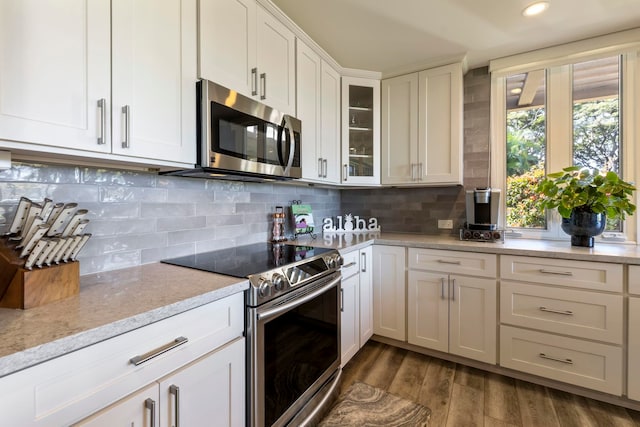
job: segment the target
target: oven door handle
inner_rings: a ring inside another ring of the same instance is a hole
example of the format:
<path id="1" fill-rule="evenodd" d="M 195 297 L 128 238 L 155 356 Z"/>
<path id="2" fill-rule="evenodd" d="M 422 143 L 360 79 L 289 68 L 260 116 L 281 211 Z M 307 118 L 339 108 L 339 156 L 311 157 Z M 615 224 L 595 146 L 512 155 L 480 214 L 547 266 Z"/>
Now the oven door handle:
<path id="1" fill-rule="evenodd" d="M 311 300 L 325 292 L 331 288 L 335 286 L 341 281 L 341 275 L 336 278 L 324 286 L 300 298 L 283 305 L 269 309 L 263 312 L 257 312 L 257 320 L 265 320 L 303 304 Z"/>

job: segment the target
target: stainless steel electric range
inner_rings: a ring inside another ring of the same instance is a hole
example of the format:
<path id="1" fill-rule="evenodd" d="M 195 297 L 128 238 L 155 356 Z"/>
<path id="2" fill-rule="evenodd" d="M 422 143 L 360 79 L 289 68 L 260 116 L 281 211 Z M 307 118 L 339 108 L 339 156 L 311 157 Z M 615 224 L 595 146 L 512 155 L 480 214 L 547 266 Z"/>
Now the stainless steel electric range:
<path id="1" fill-rule="evenodd" d="M 336 250 L 296 245 L 264 243 L 250 245 L 170 259 L 161 262 L 237 277 L 250 279 L 250 289 L 245 293 L 246 309 L 247 364 L 247 425 L 254 427 L 295 425 L 300 426 L 315 421 L 336 396 L 340 373 L 340 299 L 342 258 Z"/>

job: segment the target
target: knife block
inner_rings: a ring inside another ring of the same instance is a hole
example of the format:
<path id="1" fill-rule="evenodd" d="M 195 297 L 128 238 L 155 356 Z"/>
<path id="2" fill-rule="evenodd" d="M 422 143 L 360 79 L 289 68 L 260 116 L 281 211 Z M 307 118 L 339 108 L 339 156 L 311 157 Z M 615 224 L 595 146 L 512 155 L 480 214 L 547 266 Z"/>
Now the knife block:
<path id="1" fill-rule="evenodd" d="M 24 268 L 25 259 L 19 258 L 12 244 L 5 239 L 0 239 L 0 307 L 26 309 L 40 306 L 72 296 L 79 293 L 79 261 L 28 270 Z"/>

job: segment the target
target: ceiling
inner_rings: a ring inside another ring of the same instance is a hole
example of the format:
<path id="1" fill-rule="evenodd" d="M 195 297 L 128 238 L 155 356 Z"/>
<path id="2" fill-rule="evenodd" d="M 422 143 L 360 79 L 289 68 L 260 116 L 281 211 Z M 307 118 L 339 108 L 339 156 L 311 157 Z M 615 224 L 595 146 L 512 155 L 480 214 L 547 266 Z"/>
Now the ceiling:
<path id="1" fill-rule="evenodd" d="M 377 71 L 386 75 L 443 64 L 466 55 L 469 68 L 484 66 L 492 59 L 640 26 L 640 0 L 549 0 L 551 7 L 541 16 L 525 18 L 521 13 L 522 9 L 534 0 L 271 0 L 343 67 Z"/>

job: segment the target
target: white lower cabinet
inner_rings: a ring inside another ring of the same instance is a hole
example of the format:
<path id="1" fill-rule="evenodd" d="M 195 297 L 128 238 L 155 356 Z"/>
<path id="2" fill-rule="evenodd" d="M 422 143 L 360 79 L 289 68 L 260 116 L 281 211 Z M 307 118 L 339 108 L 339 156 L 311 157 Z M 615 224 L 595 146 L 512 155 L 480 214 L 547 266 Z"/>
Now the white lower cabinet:
<path id="1" fill-rule="evenodd" d="M 405 299 L 406 267 L 406 248 L 401 246 L 374 245 L 372 266 L 373 274 L 373 330 L 374 334 L 406 342 L 406 303 Z"/>
<path id="2" fill-rule="evenodd" d="M 239 339 L 221 349 L 213 352 L 144 389 L 131 395 L 77 424 L 84 427 L 108 427 L 116 425 L 138 426 L 153 425 L 160 427 L 186 425 L 244 426 L 244 410 L 245 388 L 243 372 L 245 368 L 244 359 L 245 343 L 244 339 Z"/>
<path id="3" fill-rule="evenodd" d="M 640 363 L 638 363 L 640 360 L 640 297 L 629 297 L 629 315 L 628 319 L 629 323 L 628 330 L 628 371 L 627 375 L 628 379 L 628 389 L 627 394 L 629 398 L 640 401 Z"/>
<path id="4" fill-rule="evenodd" d="M 371 260 L 372 248 L 368 247 L 361 250 L 343 254 L 344 263 L 342 269 L 341 299 L 340 303 L 341 313 L 341 361 L 342 367 L 351 359 L 373 334 L 373 310 L 371 272 Z"/>
<path id="5" fill-rule="evenodd" d="M 13 374 L 0 378 L 0 388 L 12 391 L 0 400 L 1 424 L 10 426 L 109 425 L 149 425 L 152 414 L 160 427 L 171 424 L 179 413 L 183 425 L 245 426 L 245 372 L 244 305 L 243 293 L 238 293 L 75 351 Z M 133 363 L 138 355 L 145 360 L 137 365 Z M 170 393 L 174 388 L 178 395 Z"/>
<path id="6" fill-rule="evenodd" d="M 477 360 L 492 364 L 496 362 L 496 317 L 497 303 L 495 278 L 487 278 L 469 277 L 447 273 L 410 270 L 408 274 L 408 308 L 407 312 L 408 334 L 408 343 Z M 409 248 L 410 268 L 413 260 L 419 259 L 420 255 L 431 251 Z M 445 271 L 447 267 L 458 268 L 462 264 L 455 261 L 440 263 Z M 447 261 L 445 250 L 443 256 L 442 261 Z M 464 254 L 468 257 L 472 257 L 476 254 Z M 460 253 L 452 252 L 454 256 Z"/>

